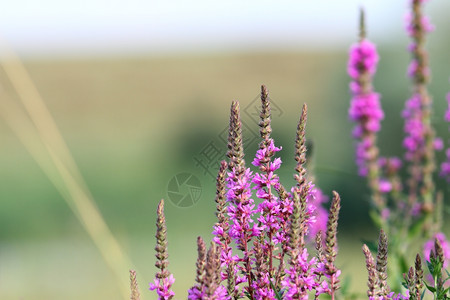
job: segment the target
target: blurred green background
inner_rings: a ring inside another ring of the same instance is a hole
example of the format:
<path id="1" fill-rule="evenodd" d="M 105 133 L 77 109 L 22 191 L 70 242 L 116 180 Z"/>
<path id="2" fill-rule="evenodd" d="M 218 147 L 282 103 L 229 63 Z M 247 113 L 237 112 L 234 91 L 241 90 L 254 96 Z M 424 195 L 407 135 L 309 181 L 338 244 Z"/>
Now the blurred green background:
<path id="1" fill-rule="evenodd" d="M 177 279 L 174 288 L 178 299 L 183 299 L 195 276 L 196 237 L 200 235 L 209 241 L 214 221 L 214 198 L 215 184 L 208 172 L 216 173 L 212 165 L 206 170 L 195 161 L 202 158 L 205 147 L 212 144 L 222 151 L 215 159 L 221 158 L 226 146 L 221 137 L 228 124 L 229 107 L 232 100 L 240 101 L 249 140 L 245 144 L 247 164 L 251 161 L 259 142 L 257 124 L 252 113 L 262 84 L 267 85 L 274 106 L 273 135 L 277 145 L 282 145 L 280 176 L 287 187 L 293 183 L 293 142 L 302 104 L 307 102 L 309 109 L 307 135 L 313 146 L 313 169 L 317 185 L 329 196 L 334 189 L 342 196 L 339 263 L 345 276 L 351 276 L 353 291 L 364 292 L 366 275 L 359 240 L 374 238 L 378 235 L 368 219 L 368 194 L 364 180 L 357 176 L 353 158 L 352 126 L 347 117 L 349 102 L 346 49 L 307 51 L 300 48 L 273 51 L 240 51 L 159 55 L 134 55 L 97 57 L 26 59 L 25 65 L 58 125 L 107 223 L 136 268 L 143 299 L 157 299 L 147 288 L 154 275 L 154 253 L 155 209 L 159 200 L 165 197 L 169 241 L 170 269 Z M 67 204 L 5 122 L 0 121 L 0 299 L 121 299 L 113 274 Z M 382 104 L 386 114 L 379 140 L 382 155 L 401 155 L 402 123 L 400 116 L 404 101 L 411 93 L 405 73 L 410 58 L 405 51 L 407 39 L 399 36 L 395 42 L 378 45 L 381 59 L 374 86 L 382 95 Z M 450 31 L 446 15 L 436 10 L 432 20 L 438 29 L 430 38 L 429 50 L 433 77 L 430 87 L 435 103 L 434 122 L 440 135 L 448 140 L 448 126 L 442 118 L 446 106 L 445 95 L 448 90 L 450 44 L 448 38 Z M 194 175 L 200 182 L 201 195 L 194 206 L 180 207 L 173 204 L 168 196 L 169 182 L 176 175 L 184 172 Z M 0 71 L 0 81 L 7 95 L 18 101 L 5 73 Z M 447 197 L 449 187 L 441 183 Z"/>

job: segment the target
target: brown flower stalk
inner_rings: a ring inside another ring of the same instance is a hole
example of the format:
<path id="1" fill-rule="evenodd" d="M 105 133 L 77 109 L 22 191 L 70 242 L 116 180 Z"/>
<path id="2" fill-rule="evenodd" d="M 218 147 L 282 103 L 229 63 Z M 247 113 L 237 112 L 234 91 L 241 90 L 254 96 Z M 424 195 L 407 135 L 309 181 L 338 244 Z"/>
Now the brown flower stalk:
<path id="1" fill-rule="evenodd" d="M 234 168 L 236 168 L 238 175 L 244 172 L 245 165 L 242 135 L 242 125 L 240 117 L 240 109 L 239 102 L 233 101 L 231 106 L 230 115 L 230 120 L 228 140 L 228 150 L 227 155 L 229 159 L 228 167 L 230 171 Z"/>
<path id="2" fill-rule="evenodd" d="M 340 197 L 337 192 L 333 191 L 333 197 L 328 218 L 326 237 L 325 254 L 326 262 L 325 264 L 326 274 L 330 276 L 330 284 L 331 296 L 333 300 L 335 297 L 335 291 L 339 289 L 338 269 L 335 265 L 335 259 L 337 255 L 337 234 L 338 220 L 340 208 Z"/>
<path id="3" fill-rule="evenodd" d="M 376 262 L 376 269 L 378 273 L 379 284 L 380 292 L 380 296 L 387 296 L 390 290 L 387 283 L 387 277 L 388 277 L 387 273 L 388 251 L 388 244 L 387 237 L 384 231 L 381 228 L 380 233 L 378 247 Z"/>
<path id="4" fill-rule="evenodd" d="M 363 252 L 365 256 L 366 266 L 366 268 L 368 272 L 368 289 L 367 293 L 368 297 L 375 297 L 379 295 L 379 285 L 378 283 L 379 279 L 375 263 L 375 261 L 367 245 L 364 244 L 362 248 Z"/>
<path id="5" fill-rule="evenodd" d="M 140 294 L 136 277 L 136 271 L 134 270 L 130 270 L 130 288 L 131 292 L 130 299 L 133 300 L 140 300 Z"/>

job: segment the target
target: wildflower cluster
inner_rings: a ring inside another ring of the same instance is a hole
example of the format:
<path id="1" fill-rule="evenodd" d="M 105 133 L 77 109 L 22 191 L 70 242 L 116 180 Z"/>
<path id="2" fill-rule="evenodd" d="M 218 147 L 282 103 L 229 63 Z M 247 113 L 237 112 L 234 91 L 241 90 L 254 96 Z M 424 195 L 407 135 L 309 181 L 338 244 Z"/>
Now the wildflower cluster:
<path id="1" fill-rule="evenodd" d="M 260 135 L 261 141 L 250 168 L 245 164 L 239 102 L 234 101 L 231 106 L 227 160 L 221 162 L 217 178 L 215 203 L 217 220 L 212 230 L 213 238 L 208 248 L 201 236 L 197 239 L 198 256 L 196 264 L 195 284 L 188 290 L 188 300 L 211 299 L 222 300 L 246 298 L 253 300 L 272 299 L 319 299 L 322 294 L 334 300 L 340 295 L 340 270 L 335 263 L 338 252 L 337 239 L 338 217 L 341 206 L 340 196 L 334 191 L 328 212 L 322 205 L 327 198 L 311 179 L 307 171 L 305 128 L 307 119 L 307 108 L 304 104 L 297 128 L 295 143 L 295 185 L 289 189 L 284 188 L 277 173 L 283 163 L 278 154 L 283 148 L 276 145 L 272 137 L 270 101 L 266 87 L 261 87 Z M 424 47 L 425 35 L 434 28 L 422 13 L 422 4 L 427 0 L 411 0 L 411 13 L 407 18 L 406 30 L 413 42 L 408 48 L 412 57 L 408 72 L 413 84 L 413 92 L 402 113 L 405 122 L 404 159 L 380 156 L 377 140 L 384 114 L 380 101 L 380 95 L 374 91 L 372 83 L 379 59 L 375 45 L 367 39 L 363 13 L 361 10 L 359 41 L 351 47 L 347 71 L 351 78 L 350 88 L 352 96 L 349 112 L 350 119 L 355 122 L 353 135 L 356 140 L 356 161 L 359 174 L 367 178 L 372 195 L 372 218 L 381 229 L 377 247 L 365 244 L 362 248 L 368 273 L 367 296 L 370 300 L 422 300 L 426 289 L 438 300 L 450 299 L 449 275 L 446 269 L 450 264 L 450 244 L 442 231 L 442 193 L 436 191 L 432 175 L 436 172 L 435 151 L 443 148 L 443 141 L 437 138 L 431 123 L 431 98 L 426 87 L 430 76 L 427 54 Z M 162 200 L 157 209 L 156 255 L 158 272 L 149 290 L 155 290 L 160 300 L 168 300 L 174 297 L 172 289 L 174 277 L 168 270 L 168 255 L 165 220 Z M 423 252 L 429 275 L 425 274 L 421 256 L 416 254 L 413 268 L 407 268 L 408 250 L 418 236 L 425 241 Z M 450 148 L 446 152 L 447 160 L 441 164 L 440 174 L 450 180 Z M 139 300 L 135 271 L 130 271 L 131 287 L 131 299 Z M 450 123 L 450 93 L 444 120 Z M 405 183 L 399 175 L 405 164 L 408 177 Z M 388 253 L 391 261 L 388 265 Z"/>
<path id="2" fill-rule="evenodd" d="M 261 87 L 261 101 L 262 105 L 260 127 L 261 142 L 252 164 L 259 169 L 252 172 L 245 164 L 242 140 L 242 127 L 238 102 L 232 102 L 231 110 L 228 145 L 228 162 L 222 162 L 218 173 L 216 199 L 218 220 L 213 229 L 213 240 L 208 251 L 202 238 L 198 237 L 198 251 L 196 283 L 188 292 L 188 299 L 237 299 L 246 296 L 250 299 L 307 299 L 312 293 L 316 298 L 322 294 L 329 294 L 334 300 L 340 286 L 339 276 L 341 272 L 334 263 L 337 253 L 337 226 L 340 207 L 340 196 L 334 192 L 329 215 L 325 209 L 320 206 L 325 198 L 320 190 L 308 179 L 305 165 L 306 160 L 305 132 L 307 113 L 306 105 L 304 105 L 297 130 L 296 145 L 296 185 L 288 191 L 280 182 L 279 177 L 276 173 L 282 162 L 276 155 L 282 148 L 276 146 L 271 136 L 271 122 L 270 103 L 266 86 Z M 149 289 L 156 290 L 159 299 L 171 299 L 174 295 L 170 288 L 173 282 L 173 276 L 167 272 L 167 251 L 165 239 L 165 226 L 161 223 L 164 219 L 161 202 L 158 209 L 157 234 L 157 266 L 160 270 Z M 315 241 L 317 254 L 310 253 L 307 246 Z"/>
<path id="3" fill-rule="evenodd" d="M 446 237 L 441 231 L 443 206 L 442 193 L 436 190 L 434 176 L 436 170 L 435 151 L 443 149 L 443 141 L 435 136 L 435 131 L 431 123 L 432 111 L 432 100 L 427 87 L 431 73 L 428 62 L 428 56 L 425 46 L 426 34 L 434 29 L 429 20 L 423 13 L 424 0 L 410 0 L 411 9 L 406 18 L 406 31 L 412 41 L 408 48 L 412 58 L 407 73 L 412 82 L 412 95 L 405 103 L 403 112 L 405 137 L 402 144 L 405 150 L 404 161 L 397 157 L 385 157 L 379 156 L 376 133 L 381 129 L 380 123 L 384 114 L 379 103 L 379 95 L 372 91 L 372 78 L 375 74 L 378 57 L 374 45 L 367 41 L 363 12 L 361 16 L 359 42 L 350 49 L 348 73 L 352 81 L 350 85 L 352 96 L 349 112 L 350 119 L 356 123 L 353 135 L 357 139 L 356 150 L 356 162 L 360 175 L 366 177 L 371 191 L 373 208 L 371 214 L 376 225 L 385 230 L 392 240 L 390 247 L 396 266 L 391 264 L 390 271 L 397 274 L 393 280 L 398 284 L 401 280 L 401 272 L 406 271 L 402 265 L 406 258 L 410 244 L 419 237 L 430 239 L 425 248 L 429 250 L 429 243 L 433 243 L 434 237 L 439 236 L 442 244 L 447 244 Z M 440 174 L 444 177 L 450 178 L 450 150 L 447 150 L 447 160 L 441 164 Z M 404 165 L 408 178 L 404 183 L 399 174 Z M 450 114 L 447 110 L 445 120 L 450 121 Z M 446 254 L 446 260 L 450 260 L 450 254 Z"/>

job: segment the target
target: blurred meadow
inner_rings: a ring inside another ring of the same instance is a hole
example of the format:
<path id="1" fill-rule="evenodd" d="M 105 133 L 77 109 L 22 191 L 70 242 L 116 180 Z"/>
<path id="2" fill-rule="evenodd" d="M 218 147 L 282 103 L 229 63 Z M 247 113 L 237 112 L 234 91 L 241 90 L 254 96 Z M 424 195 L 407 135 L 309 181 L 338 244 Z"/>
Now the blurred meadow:
<path id="1" fill-rule="evenodd" d="M 295 129 L 304 102 L 309 108 L 307 136 L 312 144 L 310 171 L 314 173 L 317 185 L 330 195 L 332 190 L 339 191 L 342 199 L 338 263 L 351 282 L 351 290 L 363 294 L 367 281 L 360 241 L 375 238 L 377 234 L 368 217 L 368 193 L 363 179 L 357 176 L 351 135 L 352 125 L 346 116 L 349 104 L 348 77 L 346 73 L 347 47 L 339 48 L 303 49 L 301 45 L 282 49 L 156 53 L 68 56 L 28 56 L 23 59 L 26 69 L 54 119 L 94 199 L 99 211 L 131 263 L 123 269 L 123 281 L 128 279 L 128 268 L 136 268 L 143 299 L 157 299 L 147 288 L 155 273 L 154 257 L 156 205 L 162 197 L 166 200 L 166 216 L 168 229 L 170 269 L 177 279 L 174 286 L 177 299 L 183 299 L 195 276 L 196 237 L 202 235 L 209 242 L 215 218 L 215 184 L 212 176 L 216 171 L 214 163 L 222 159 L 226 148 L 223 137 L 228 124 L 230 101 L 239 99 L 248 139 L 245 144 L 247 166 L 251 161 L 259 142 L 255 107 L 262 83 L 268 87 L 273 104 L 273 136 L 277 145 L 282 145 L 280 177 L 286 185 L 292 184 Z M 67 203 L 24 146 L 5 118 L 1 118 L 0 126 L 0 299 L 123 299 L 117 278 Z M 374 88 L 382 94 L 382 103 L 386 116 L 379 139 L 382 153 L 389 155 L 401 155 L 402 123 L 400 116 L 404 101 L 411 92 L 405 70 L 410 60 L 406 52 L 407 39 L 401 35 L 379 46 L 381 59 Z M 450 67 L 448 39 L 450 28 L 446 14 L 437 6 L 429 13 L 437 31 L 431 35 L 429 48 L 433 78 L 430 87 L 435 103 L 434 121 L 441 136 L 448 140 L 448 127 L 443 120 Z M 181 207 L 170 200 L 171 180 L 179 173 L 189 173 L 199 180 L 199 197 L 192 206 Z M 6 103 L 11 101 L 24 111 L 20 98 L 3 67 L 0 74 L 3 115 L 11 114 Z M 211 145 L 220 150 L 205 169 L 198 160 L 207 159 L 205 152 Z M 31 146 L 40 148 L 39 139 L 32 138 Z M 356 38 L 357 12 L 355 8 L 354 34 Z M 293 34 L 291 38 L 301 40 L 302 36 Z M 51 159 L 45 157 L 46 164 L 52 165 Z M 347 39 L 348 47 L 355 40 Z M 56 177 L 60 174 L 51 167 Z"/>

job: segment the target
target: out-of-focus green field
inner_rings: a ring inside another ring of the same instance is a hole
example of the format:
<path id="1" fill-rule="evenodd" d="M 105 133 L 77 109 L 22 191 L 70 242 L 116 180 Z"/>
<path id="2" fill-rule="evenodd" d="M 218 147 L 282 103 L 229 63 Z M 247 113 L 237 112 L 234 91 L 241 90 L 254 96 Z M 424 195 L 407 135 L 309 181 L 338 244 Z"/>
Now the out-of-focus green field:
<path id="1" fill-rule="evenodd" d="M 193 207 L 179 208 L 167 200 L 166 211 L 169 239 L 170 269 L 177 279 L 174 287 L 178 299 L 183 299 L 195 276 L 196 236 L 201 235 L 209 241 L 214 217 L 214 181 L 193 161 L 210 141 L 225 149 L 220 139 L 222 131 L 227 127 L 229 107 L 232 100 L 239 100 L 242 108 L 250 106 L 259 93 L 261 84 L 266 84 L 278 109 L 273 118 L 273 135 L 277 144 L 283 146 L 281 178 L 288 185 L 292 184 L 293 158 L 293 139 L 302 104 L 306 102 L 309 106 L 308 137 L 314 144 L 314 167 L 317 184 L 329 195 L 333 189 L 341 193 L 342 201 L 339 262 L 344 274 L 352 276 L 352 289 L 362 293 L 366 285 L 360 238 L 373 239 L 376 235 L 367 218 L 368 197 L 363 180 L 355 176 L 350 122 L 346 119 L 349 100 L 345 53 L 257 53 L 148 58 L 125 58 L 61 61 L 27 61 L 26 66 L 58 125 L 82 172 L 104 218 L 134 263 L 130 268 L 137 268 L 143 299 L 156 299 L 147 289 L 154 273 L 154 250 L 155 211 L 158 200 L 167 197 L 167 186 L 171 178 L 181 172 L 190 172 L 200 180 L 202 188 L 201 198 Z M 0 299 L 121 299 L 115 279 L 95 247 L 63 199 L 6 124 L 0 122 Z M 398 117 L 404 101 L 409 95 L 405 71 L 408 59 L 403 52 L 386 51 L 375 83 L 377 90 L 383 93 L 383 104 L 387 116 L 385 124 L 391 128 L 380 135 L 382 149 L 389 154 L 400 154 L 401 122 Z M 440 78 L 432 87 L 439 113 L 443 111 L 445 86 Z M 18 99 L 2 71 L 0 81 L 7 95 Z M 258 143 L 257 139 L 247 145 L 246 159 L 249 166 Z M 242 113 L 250 132 L 257 132 L 257 125 L 248 114 Z M 446 132 L 439 115 L 436 120 L 441 132 Z M 446 72 L 438 68 L 434 74 L 440 76 Z M 128 270 L 123 270 L 124 277 L 128 277 Z"/>

